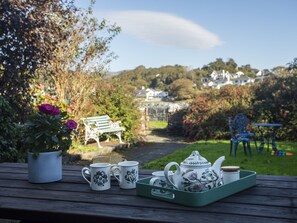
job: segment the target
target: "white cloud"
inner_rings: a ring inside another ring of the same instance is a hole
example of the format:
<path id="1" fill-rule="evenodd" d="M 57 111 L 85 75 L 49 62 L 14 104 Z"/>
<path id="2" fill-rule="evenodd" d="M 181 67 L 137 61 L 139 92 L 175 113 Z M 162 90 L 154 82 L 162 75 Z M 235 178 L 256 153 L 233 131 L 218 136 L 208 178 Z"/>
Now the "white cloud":
<path id="1" fill-rule="evenodd" d="M 221 44 L 219 37 L 197 24 L 189 20 L 165 13 L 145 11 L 115 11 L 107 14 L 105 18 L 116 23 L 122 28 L 122 32 L 128 33 L 147 42 L 161 45 L 198 50 L 207 49 L 212 48 Z"/>

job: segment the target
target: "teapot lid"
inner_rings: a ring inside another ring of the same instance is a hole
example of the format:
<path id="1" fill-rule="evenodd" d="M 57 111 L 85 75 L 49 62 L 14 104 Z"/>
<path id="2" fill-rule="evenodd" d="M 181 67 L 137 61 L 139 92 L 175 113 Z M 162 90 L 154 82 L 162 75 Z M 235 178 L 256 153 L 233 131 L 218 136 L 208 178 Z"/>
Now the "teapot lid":
<path id="1" fill-rule="evenodd" d="M 193 151 L 189 157 L 184 160 L 181 164 L 183 165 L 192 166 L 210 166 L 210 163 L 203 157 L 202 157 L 198 151 Z"/>

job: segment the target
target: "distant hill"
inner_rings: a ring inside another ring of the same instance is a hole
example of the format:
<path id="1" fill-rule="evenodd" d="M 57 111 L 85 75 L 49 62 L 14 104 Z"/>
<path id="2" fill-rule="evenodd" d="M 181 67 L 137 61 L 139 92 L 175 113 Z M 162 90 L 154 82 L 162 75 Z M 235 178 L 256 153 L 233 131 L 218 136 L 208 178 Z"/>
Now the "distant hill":
<path id="1" fill-rule="evenodd" d="M 106 73 L 106 77 L 111 77 L 116 76 L 123 72 L 124 71 L 119 71 L 115 72 L 108 72 Z"/>

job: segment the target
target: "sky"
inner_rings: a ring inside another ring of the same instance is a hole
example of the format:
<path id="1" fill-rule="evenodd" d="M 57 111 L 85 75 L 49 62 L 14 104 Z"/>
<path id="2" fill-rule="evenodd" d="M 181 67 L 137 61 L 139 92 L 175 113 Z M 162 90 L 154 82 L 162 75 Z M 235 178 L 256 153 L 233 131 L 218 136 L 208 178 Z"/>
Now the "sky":
<path id="1" fill-rule="evenodd" d="M 168 65 L 179 65 L 186 66 L 190 69 L 200 68 L 221 58 L 226 62 L 231 58 L 240 66 L 248 64 L 257 69 L 271 69 L 277 66 L 287 66 L 297 55 L 297 0 L 97 0 L 94 6 L 94 16 L 100 21 L 104 18 L 111 24 L 115 23 L 121 27 L 122 31 L 111 41 L 110 48 L 118 57 L 109 64 L 109 70 L 114 72 L 133 69 L 141 65 L 147 68 L 157 68 Z M 86 8 L 89 4 L 89 0 L 75 0 L 77 7 Z"/>

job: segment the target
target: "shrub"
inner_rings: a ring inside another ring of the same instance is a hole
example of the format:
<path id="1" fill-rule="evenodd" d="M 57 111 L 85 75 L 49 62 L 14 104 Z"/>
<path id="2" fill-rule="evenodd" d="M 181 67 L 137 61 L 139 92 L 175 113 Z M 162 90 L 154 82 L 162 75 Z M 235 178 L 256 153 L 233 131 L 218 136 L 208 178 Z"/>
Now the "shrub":
<path id="1" fill-rule="evenodd" d="M 218 139 L 227 138 L 229 135 L 229 129 L 227 120 L 229 116 L 233 116 L 237 113 L 242 112 L 251 115 L 252 113 L 251 104 L 253 96 L 250 86 L 228 86 L 219 90 L 211 90 L 197 97 L 192 102 L 184 119 L 185 134 L 188 138 L 192 140 L 207 139 Z"/>
<path id="2" fill-rule="evenodd" d="M 16 148 L 17 142 L 17 137 L 16 126 L 14 122 L 15 112 L 4 98 L 0 96 L 0 130 L 1 128 L 0 135 L 0 162 L 9 161 L 15 161 L 17 158 L 17 153 L 18 153 Z"/>
<path id="3" fill-rule="evenodd" d="M 254 90 L 255 94 L 253 110 L 255 115 L 255 119 L 259 122 L 281 123 L 284 126 L 278 130 L 278 136 L 283 139 L 292 140 L 296 140 L 297 122 L 297 77 L 292 75 L 284 75 L 266 79 L 257 85 Z"/>
<path id="4" fill-rule="evenodd" d="M 132 94 L 133 92 L 127 90 L 116 83 L 110 84 L 103 80 L 101 80 L 98 85 L 96 89 L 96 94 L 92 97 L 93 101 L 95 113 L 94 115 L 103 115 L 108 114 L 111 118 L 113 122 L 119 120 L 123 123 L 120 124 L 126 129 L 123 133 L 123 139 L 132 141 L 134 140 L 140 127 L 140 110 L 139 110 Z"/>

